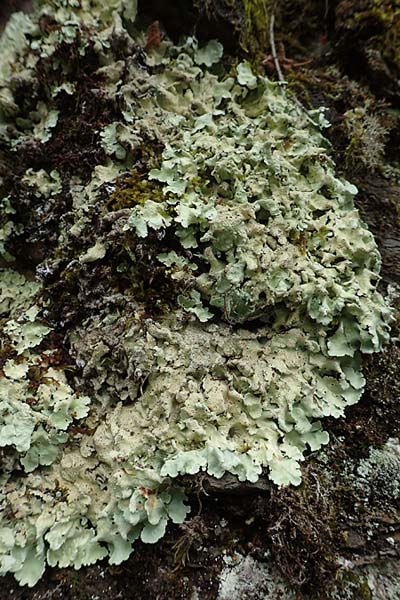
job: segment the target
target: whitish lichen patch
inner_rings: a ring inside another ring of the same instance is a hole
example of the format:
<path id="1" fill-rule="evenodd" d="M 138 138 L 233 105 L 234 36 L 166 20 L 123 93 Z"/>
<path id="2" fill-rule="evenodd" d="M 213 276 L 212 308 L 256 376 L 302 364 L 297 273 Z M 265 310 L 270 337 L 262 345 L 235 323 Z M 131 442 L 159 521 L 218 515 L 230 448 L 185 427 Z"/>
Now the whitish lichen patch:
<path id="1" fill-rule="evenodd" d="M 176 46 L 166 40 L 146 55 L 143 32 L 131 33 L 136 10 L 135 2 L 89 3 L 46 1 L 32 17 L 14 16 L 5 32 L 0 71 L 1 135 L 12 157 L 23 156 L 26 163 L 18 191 L 3 200 L 5 220 L 0 231 L 1 250 L 10 266 L 0 274 L 0 305 L 6 354 L 0 380 L 1 444 L 5 449 L 1 496 L 0 571 L 14 573 L 20 583 L 34 585 L 47 564 L 79 568 L 108 555 L 114 564 L 127 559 L 135 539 L 154 544 L 164 533 L 169 519 L 181 524 L 189 510 L 177 476 L 205 471 L 218 478 L 228 471 L 242 480 L 256 481 L 264 468 L 276 485 L 300 484 L 303 452 L 317 450 L 329 440 L 319 421 L 324 416 L 342 416 L 346 407 L 359 401 L 365 382 L 361 370 L 361 354 L 378 351 L 387 338 L 390 313 L 377 290 L 380 262 L 375 242 L 353 206 L 354 186 L 336 176 L 325 138 L 280 86 L 254 73 L 247 62 L 227 72 L 221 60 L 223 49 L 218 41 L 201 48 L 193 37 Z M 17 273 L 14 266 L 30 259 L 39 279 Z M 11 249 L 19 247 L 27 239 L 28 255 L 13 260 Z M 63 365 L 57 351 L 67 349 L 69 365 Z M 70 63 L 78 58 L 87 67 L 74 71 Z M 23 85 L 32 92 L 20 101 Z M 318 111 L 312 121 L 326 124 Z"/>
<path id="2" fill-rule="evenodd" d="M 66 431 L 70 423 L 87 415 L 90 399 L 84 396 L 80 396 L 70 388 L 62 370 L 50 366 L 55 351 L 36 349 L 52 329 L 36 319 L 40 309 L 33 301 L 41 288 L 38 284 L 28 281 L 21 275 L 11 270 L 1 270 L 0 275 L 0 317 L 6 321 L 1 336 L 2 346 L 15 358 L 10 358 L 4 362 L 0 376 L 0 447 L 9 449 L 6 472 L 18 460 L 26 472 L 31 472 L 41 465 L 51 465 L 60 455 L 60 447 L 68 438 Z"/>
<path id="3" fill-rule="evenodd" d="M 218 594 L 218 600 L 271 600 L 274 598 L 280 598 L 283 600 L 295 600 L 295 593 L 288 589 L 284 582 L 272 566 L 269 557 L 266 557 L 265 563 L 254 560 L 250 555 L 246 557 L 236 554 L 231 557 L 228 556 L 224 557 L 225 566 L 220 575 L 220 582 Z"/>

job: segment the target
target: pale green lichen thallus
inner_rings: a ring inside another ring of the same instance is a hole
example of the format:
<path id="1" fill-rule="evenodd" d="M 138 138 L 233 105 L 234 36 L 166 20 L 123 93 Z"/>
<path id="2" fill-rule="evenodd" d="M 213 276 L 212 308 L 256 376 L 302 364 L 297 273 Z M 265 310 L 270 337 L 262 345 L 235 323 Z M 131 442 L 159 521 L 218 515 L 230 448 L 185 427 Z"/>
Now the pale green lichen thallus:
<path id="1" fill-rule="evenodd" d="M 319 420 L 326 416 L 342 417 L 346 407 L 359 401 L 365 383 L 361 370 L 361 354 L 379 351 L 388 336 L 390 312 L 377 290 L 381 260 L 373 238 L 352 203 L 357 188 L 335 175 L 335 167 L 321 129 L 327 124 L 321 111 L 306 115 L 280 85 L 256 74 L 247 62 L 226 68 L 221 44 L 215 40 L 203 46 L 190 37 L 177 46 L 165 39 L 145 53 L 145 34 L 137 27 L 134 1 L 47 0 L 32 15 L 14 14 L 0 41 L 0 137 L 18 174 L 2 200 L 0 299 L 1 322 L 0 441 L 3 472 L 1 484 L 0 572 L 12 572 L 21 584 L 35 585 L 47 565 L 81 567 L 104 557 L 117 564 L 129 557 L 135 538 L 154 544 L 164 533 L 169 520 L 181 524 L 189 510 L 179 476 L 204 471 L 217 478 L 227 472 L 254 483 L 263 471 L 278 485 L 299 485 L 304 451 L 317 451 L 329 439 Z M 91 108 L 88 98 L 96 96 L 103 109 Z M 28 263 L 20 247 L 29 239 Z"/>

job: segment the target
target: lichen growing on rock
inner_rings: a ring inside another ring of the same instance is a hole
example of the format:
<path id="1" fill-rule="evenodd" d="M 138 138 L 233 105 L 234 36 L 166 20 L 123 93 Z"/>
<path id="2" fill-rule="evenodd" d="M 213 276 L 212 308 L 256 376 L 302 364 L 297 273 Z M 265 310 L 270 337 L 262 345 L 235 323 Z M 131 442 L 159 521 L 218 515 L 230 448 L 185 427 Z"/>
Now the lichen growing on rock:
<path id="1" fill-rule="evenodd" d="M 282 598 L 282 600 L 295 600 L 295 595 L 292 591 L 287 589 L 284 582 L 267 561 L 260 563 L 255 560 L 250 556 L 244 557 L 238 554 L 231 557 L 224 556 L 224 561 L 225 565 L 220 575 L 220 583 L 217 600 L 260 600 L 263 598 Z"/>
<path id="2" fill-rule="evenodd" d="M 21 584 L 34 585 L 47 564 L 79 568 L 107 555 L 114 564 L 128 558 L 135 538 L 153 544 L 164 534 L 168 519 L 181 524 L 189 510 L 177 476 L 205 471 L 217 478 L 229 471 L 243 481 L 256 481 L 264 468 L 276 485 L 300 484 L 303 453 L 329 442 L 319 420 L 325 416 L 339 416 L 360 398 L 364 385 L 360 354 L 378 351 L 388 336 L 390 313 L 378 291 L 380 259 L 372 234 L 366 229 L 353 205 L 355 186 L 336 177 L 327 142 L 315 124 L 327 125 L 321 112 L 305 114 L 276 83 L 257 75 L 245 61 L 232 70 L 224 65 L 222 44 L 214 40 L 202 48 L 191 36 L 177 46 L 166 40 L 145 52 L 145 35 L 135 28 L 135 2 L 96 3 L 52 0 L 43 4 L 32 17 L 14 15 L 4 34 L 0 79 L 1 140 L 10 163 L 21 157 L 14 174 L 3 181 L 5 216 L 0 236 L 6 266 L 1 285 L 11 289 L 4 312 L 7 355 L 0 382 L 13 407 L 3 411 L 4 444 L 13 447 L 3 460 L 0 572 L 12 571 Z M 64 375 L 60 355 L 41 365 L 59 346 L 68 356 L 69 366 Z M 12 420 L 15 405 L 28 424 L 21 434 Z M 28 473 L 23 476 L 17 471 L 18 459 Z M 41 346 L 49 333 L 49 347 Z"/>

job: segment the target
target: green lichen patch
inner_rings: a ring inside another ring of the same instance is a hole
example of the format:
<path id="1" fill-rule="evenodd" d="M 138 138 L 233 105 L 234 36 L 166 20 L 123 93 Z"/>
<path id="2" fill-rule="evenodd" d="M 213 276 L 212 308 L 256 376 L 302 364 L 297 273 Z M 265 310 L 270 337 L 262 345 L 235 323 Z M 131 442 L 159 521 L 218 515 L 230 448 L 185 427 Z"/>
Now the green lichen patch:
<path id="1" fill-rule="evenodd" d="M 12 79 L 2 79 L 2 119 L 8 152 L 23 153 L 18 175 L 24 193 L 20 202 L 15 182 L 10 183 L 8 203 L 11 226 L 4 230 L 5 247 L 20 267 L 24 250 L 39 238 L 41 253 L 26 256 L 24 265 L 36 279 L 32 284 L 14 271 L 3 274 L 3 281 L 14 277 L 23 291 L 4 295 L 8 355 L 3 362 L 5 406 L 4 443 L 15 451 L 3 474 L 0 572 L 12 572 L 21 584 L 34 585 L 46 566 L 87 566 L 107 556 L 114 565 L 128 559 L 136 539 L 152 545 L 164 535 L 168 522 L 182 524 L 189 510 L 181 477 L 205 473 L 220 480 L 228 472 L 242 482 L 256 482 L 263 472 L 279 487 L 301 485 L 303 457 L 329 443 L 321 421 L 325 417 L 343 417 L 346 408 L 357 403 L 366 384 L 361 369 L 361 355 L 379 351 L 389 336 L 390 311 L 378 291 L 380 257 L 374 240 L 354 207 L 355 186 L 337 176 L 322 129 L 327 123 L 321 110 L 306 114 L 279 85 L 256 73 L 246 60 L 227 73 L 221 61 L 222 45 L 214 40 L 204 47 L 192 36 L 175 45 L 166 39 L 148 48 L 143 32 L 132 30 L 135 5 L 116 1 L 109 6 L 84 1 L 78 9 L 72 1 L 45 4 L 15 32 L 15 21 L 6 32 L 14 54 L 5 56 L 3 69 Z M 307 524 L 298 512 L 295 531 L 322 557 L 318 533 L 328 509 L 318 498 L 307 513 Z M 53 343 L 68 348 L 71 374 L 46 359 L 56 348 L 42 345 L 54 329 Z M 330 576 L 336 567 L 328 551 L 321 572 Z M 301 570 L 291 554 L 282 553 L 280 563 Z M 33 97 L 24 104 L 20 99 L 21 89 L 30 89 Z M 290 492 L 302 508 L 308 496 Z M 14 471 L 18 460 L 27 471 L 23 477 Z M 312 515 L 321 503 L 322 515 L 317 521 Z M 38 302 L 33 302 L 29 288 L 33 286 Z M 29 393 L 24 405 L 15 399 Z M 278 511 L 280 495 L 271 503 Z M 328 534 L 322 548 L 330 550 Z M 62 224 L 54 232 L 56 216 Z"/>
<path id="2" fill-rule="evenodd" d="M 73 392 L 67 382 L 63 371 L 54 366 L 58 361 L 53 359 L 56 352 L 49 349 L 42 352 L 38 349 L 52 329 L 41 322 L 38 316 L 40 308 L 34 304 L 34 299 L 40 288 L 36 283 L 30 282 L 14 271 L 2 270 L 1 279 L 0 314 L 4 324 L 1 339 L 2 344 L 9 354 L 9 358 L 3 357 L 0 379 L 0 447 L 10 447 L 17 452 L 8 455 L 8 462 L 13 457 L 12 466 L 18 460 L 26 472 L 34 471 L 39 465 L 49 465 L 60 456 L 60 444 L 64 444 L 68 437 L 65 431 L 72 421 L 87 415 L 90 399 Z M 10 470 L 10 462 L 4 466 L 6 472 Z"/>

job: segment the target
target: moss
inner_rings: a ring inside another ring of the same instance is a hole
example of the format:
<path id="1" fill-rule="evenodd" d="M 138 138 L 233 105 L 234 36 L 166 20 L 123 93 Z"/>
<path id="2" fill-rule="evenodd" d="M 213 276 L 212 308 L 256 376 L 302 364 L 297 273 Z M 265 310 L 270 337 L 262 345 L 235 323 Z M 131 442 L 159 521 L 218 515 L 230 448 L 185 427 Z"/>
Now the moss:
<path id="1" fill-rule="evenodd" d="M 239 42 L 243 50 L 254 59 L 262 54 L 268 46 L 269 19 L 272 11 L 273 3 L 269 0 L 228 0 L 221 2 L 214 0 L 209 0 L 203 1 L 195 0 L 194 4 L 201 14 L 206 13 L 211 20 L 218 19 L 226 21 L 230 23 L 239 39 Z"/>
<path id="2" fill-rule="evenodd" d="M 321 43 L 321 39 L 327 32 L 329 24 L 329 17 L 330 7 L 325 3 L 318 0 L 287 0 L 284 2 L 277 2 L 275 7 L 276 13 L 276 17 L 275 36 L 277 44 L 282 43 L 289 56 L 302 57 L 309 52 L 309 48 L 314 44 Z"/>
<path id="3" fill-rule="evenodd" d="M 150 180 L 144 175 L 140 174 L 137 170 L 131 170 L 129 175 L 123 177 L 117 184 L 117 188 L 109 197 L 106 203 L 106 209 L 113 211 L 132 207 L 136 205 L 143 205 L 150 200 L 157 202 L 161 202 L 165 200 L 165 196 L 161 184 L 158 182 Z"/>
<path id="4" fill-rule="evenodd" d="M 267 47 L 268 41 L 269 22 L 271 14 L 272 4 L 270 0 L 242 0 L 246 25 L 245 30 L 242 34 L 243 36 L 243 45 L 246 50 L 254 51 L 255 47 L 255 43 L 254 38 L 256 38 L 256 42 L 258 46 L 258 51 L 261 51 Z"/>
<path id="5" fill-rule="evenodd" d="M 359 27 L 363 29 L 371 28 L 375 30 L 375 35 L 371 36 L 368 43 L 377 48 L 382 54 L 383 58 L 398 69 L 400 69 L 400 7 L 397 2 L 392 2 L 388 0 L 370 0 L 360 4 L 353 13 L 352 17 Z"/>
<path id="6" fill-rule="evenodd" d="M 317 0 L 291 0 L 283 2 L 275 2 L 271 0 L 208 0 L 201 2 L 195 0 L 194 4 L 202 15 L 206 13 L 211 20 L 218 19 L 220 23 L 226 21 L 230 23 L 236 33 L 241 48 L 254 64 L 260 64 L 270 50 L 270 18 L 274 13 L 275 21 L 275 40 L 278 46 L 282 42 L 289 49 L 297 54 L 304 51 L 311 38 L 317 37 L 321 31 L 321 23 L 326 21 L 326 9 L 323 4 Z"/>
<path id="7" fill-rule="evenodd" d="M 347 0 L 341 0 L 336 9 L 336 24 L 337 32 L 340 36 L 338 40 L 338 51 L 343 60 L 343 69 L 357 80 L 368 80 L 375 93 L 380 97 L 384 95 L 389 98 L 398 98 L 398 88 L 396 83 L 400 70 L 400 13 L 398 3 L 385 0 L 363 0 L 355 5 Z"/>
<path id="8" fill-rule="evenodd" d="M 338 600 L 344 599 L 349 600 L 374 600 L 366 575 L 358 573 L 342 572 L 336 585 L 336 592 L 334 596 Z"/>

